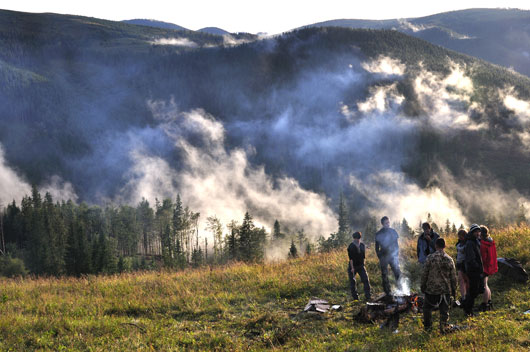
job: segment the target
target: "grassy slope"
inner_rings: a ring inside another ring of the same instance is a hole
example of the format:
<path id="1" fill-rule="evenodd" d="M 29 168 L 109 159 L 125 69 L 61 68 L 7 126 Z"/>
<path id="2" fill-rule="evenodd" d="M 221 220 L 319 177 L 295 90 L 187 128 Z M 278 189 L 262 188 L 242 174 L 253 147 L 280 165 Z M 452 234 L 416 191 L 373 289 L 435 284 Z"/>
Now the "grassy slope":
<path id="1" fill-rule="evenodd" d="M 459 309 L 451 311 L 451 321 L 461 325 L 469 325 L 470 329 L 445 336 L 434 333 L 429 336 L 422 333 L 421 315 L 408 314 L 402 318 L 398 334 L 380 330 L 377 325 L 361 324 L 352 319 L 362 303 L 349 301 L 345 268 L 345 255 L 344 250 L 295 260 L 263 265 L 235 264 L 224 268 L 189 270 L 181 272 L 147 272 L 108 277 L 91 277 L 76 279 L 3 280 L 0 290 L 0 350 L 86 350 L 97 351 L 120 350 L 260 350 L 274 348 L 281 350 L 415 350 L 438 351 L 465 350 L 527 350 L 530 346 L 530 316 L 521 314 L 530 308 L 530 293 L 528 285 L 509 283 L 496 274 L 492 279 L 491 286 L 496 310 L 467 320 Z M 530 237 L 530 228 L 516 228 L 494 233 L 500 255 L 515 256 L 530 265 L 530 254 L 525 243 Z M 317 317 L 298 314 L 312 295 L 344 305 L 345 310 Z M 419 267 L 414 262 L 414 239 L 401 244 L 405 268 L 418 274 Z M 381 291 L 380 277 L 373 249 L 370 249 L 367 267 L 375 291 Z M 454 255 L 453 247 L 454 239 L 450 239 L 450 253 Z"/>

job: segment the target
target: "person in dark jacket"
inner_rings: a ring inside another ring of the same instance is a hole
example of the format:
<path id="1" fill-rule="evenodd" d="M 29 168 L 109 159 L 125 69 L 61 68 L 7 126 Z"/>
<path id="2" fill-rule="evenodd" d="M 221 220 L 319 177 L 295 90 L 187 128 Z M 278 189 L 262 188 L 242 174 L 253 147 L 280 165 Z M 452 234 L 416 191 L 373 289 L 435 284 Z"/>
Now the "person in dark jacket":
<path id="1" fill-rule="evenodd" d="M 465 272 L 465 248 L 467 232 L 463 229 L 458 231 L 458 241 L 456 244 L 457 257 L 456 258 L 456 268 L 458 276 L 458 282 L 460 290 L 461 296 L 460 302 L 463 302 L 467 293 L 469 289 L 469 281 L 467 276 Z"/>
<path id="2" fill-rule="evenodd" d="M 481 256 L 483 264 L 484 278 L 484 288 L 483 301 L 480 308 L 483 311 L 492 310 L 493 308 L 491 297 L 491 291 L 488 284 L 488 277 L 492 275 L 498 271 L 497 256 L 495 241 L 489 235 L 489 229 L 485 226 L 481 226 L 481 242 L 480 248 Z"/>
<path id="3" fill-rule="evenodd" d="M 428 255 L 435 252 L 435 241 L 439 238 L 439 234 L 434 231 L 429 223 L 426 222 L 422 224 L 423 233 L 418 237 L 417 246 L 417 254 L 418 262 L 423 265 L 425 262 Z"/>
<path id="4" fill-rule="evenodd" d="M 484 292 L 483 279 L 483 265 L 480 250 L 480 244 L 478 238 L 481 232 L 480 226 L 476 224 L 472 224 L 468 233 L 465 246 L 465 257 L 464 262 L 465 266 L 465 270 L 469 280 L 469 290 L 463 303 L 463 308 L 466 314 L 469 316 L 473 315 L 473 307 L 475 298 L 480 294 Z"/>
<path id="5" fill-rule="evenodd" d="M 358 300 L 359 298 L 357 291 L 355 277 L 358 273 L 364 286 L 364 294 L 367 301 L 371 300 L 371 289 L 368 275 L 364 265 L 365 255 L 365 245 L 361 242 L 362 232 L 355 232 L 353 235 L 353 242 L 349 245 L 348 250 L 349 263 L 348 268 L 348 273 L 351 293 L 354 300 Z"/>
<path id="6" fill-rule="evenodd" d="M 375 247 L 376 253 L 379 259 L 382 277 L 382 281 L 384 292 L 389 296 L 391 292 L 388 278 L 388 265 L 390 265 L 397 283 L 401 275 L 399 264 L 399 256 L 398 233 L 392 228 L 390 228 L 390 222 L 388 217 L 384 216 L 381 220 L 382 228 L 375 234 Z"/>

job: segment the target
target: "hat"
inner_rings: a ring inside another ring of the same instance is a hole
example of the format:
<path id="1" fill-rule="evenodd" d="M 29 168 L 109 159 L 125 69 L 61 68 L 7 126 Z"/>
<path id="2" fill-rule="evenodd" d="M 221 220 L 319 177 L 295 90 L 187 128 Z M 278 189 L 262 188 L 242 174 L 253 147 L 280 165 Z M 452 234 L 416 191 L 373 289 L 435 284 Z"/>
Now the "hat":
<path id="1" fill-rule="evenodd" d="M 477 224 L 472 224 L 470 227 L 469 231 L 468 233 L 470 234 L 474 232 L 476 230 L 480 230 L 480 226 Z"/>

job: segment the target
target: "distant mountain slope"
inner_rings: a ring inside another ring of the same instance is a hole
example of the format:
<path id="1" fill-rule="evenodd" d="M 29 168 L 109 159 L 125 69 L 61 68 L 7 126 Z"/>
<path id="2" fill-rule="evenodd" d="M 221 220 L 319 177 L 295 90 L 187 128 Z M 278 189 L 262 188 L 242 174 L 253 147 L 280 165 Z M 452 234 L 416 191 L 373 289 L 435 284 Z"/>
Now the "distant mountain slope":
<path id="1" fill-rule="evenodd" d="M 473 56 L 507 67 L 512 67 L 517 71 L 530 77 L 530 11 L 513 9 L 469 9 L 444 13 L 418 18 L 383 20 L 366 20 L 346 19 L 334 20 L 317 23 L 310 26 L 335 26 L 355 28 L 395 29 L 410 35 L 427 40 L 432 43 Z"/>
<path id="2" fill-rule="evenodd" d="M 130 202 L 180 193 L 197 192 L 193 209 L 206 213 L 200 204 L 240 204 L 265 219 L 273 216 L 263 204 L 277 204 L 280 199 L 268 199 L 252 187 L 281 189 L 299 199 L 298 187 L 335 197 L 342 188 L 349 197 L 352 222 L 358 221 L 390 199 L 397 203 L 404 191 L 415 194 L 432 187 L 451 198 L 446 204 L 459 204 L 473 214 L 484 214 L 484 209 L 472 201 L 481 194 L 459 185 L 484 185 L 512 191 L 510 199 L 530 194 L 530 126 L 525 108 L 530 100 L 530 79 L 506 69 L 396 31 L 328 27 L 297 30 L 276 37 L 225 46 L 223 37 L 199 32 L 169 30 L 74 16 L 28 14 L 0 11 L 0 74 L 10 80 L 0 86 L 0 137 L 0 165 L 15 169 L 30 183 L 43 185 L 59 178 L 70 183 L 80 200 L 103 202 L 110 200 Z M 517 201 L 496 202 L 504 206 L 517 205 Z M 481 170 L 482 182 L 477 180 L 473 170 Z M 232 190 L 231 196 L 220 193 L 226 189 Z"/>
<path id="3" fill-rule="evenodd" d="M 217 35 L 221 35 L 230 34 L 230 32 L 226 31 L 223 29 L 216 27 L 206 27 L 198 30 L 199 32 L 203 32 Z"/>
<path id="4" fill-rule="evenodd" d="M 129 20 L 123 20 L 124 23 L 139 25 L 152 27 L 165 29 L 180 30 L 188 30 L 187 28 L 171 23 L 154 20 L 146 19 L 133 19 Z"/>

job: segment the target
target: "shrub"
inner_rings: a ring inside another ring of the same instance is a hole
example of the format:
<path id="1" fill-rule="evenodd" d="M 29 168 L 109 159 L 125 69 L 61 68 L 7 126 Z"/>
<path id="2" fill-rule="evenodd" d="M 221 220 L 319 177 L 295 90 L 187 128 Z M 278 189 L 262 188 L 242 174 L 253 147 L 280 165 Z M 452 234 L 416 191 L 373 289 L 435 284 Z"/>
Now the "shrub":
<path id="1" fill-rule="evenodd" d="M 21 276 L 23 277 L 27 275 L 28 271 L 25 266 L 23 261 L 19 258 L 13 258 L 9 256 L 2 256 L 0 259 L 0 276 L 13 277 Z"/>

